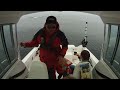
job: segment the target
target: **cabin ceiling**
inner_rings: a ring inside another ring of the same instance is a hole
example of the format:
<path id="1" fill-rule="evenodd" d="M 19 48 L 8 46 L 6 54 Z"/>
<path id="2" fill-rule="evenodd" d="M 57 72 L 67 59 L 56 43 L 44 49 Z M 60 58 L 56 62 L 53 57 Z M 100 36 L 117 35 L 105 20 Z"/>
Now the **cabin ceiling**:
<path id="1" fill-rule="evenodd" d="M 84 12 L 94 14 L 101 16 L 107 17 L 111 17 L 116 18 L 114 17 L 119 18 L 120 18 L 120 11 L 82 11 Z"/>
<path id="2" fill-rule="evenodd" d="M 38 12 L 36 11 L 0 11 L 0 24 L 14 23 L 17 23 L 22 15 L 33 13 Z"/>
<path id="3" fill-rule="evenodd" d="M 7 23 L 14 23 L 18 22 L 18 21 L 22 15 L 34 13 L 41 12 L 43 11 L 0 11 L 0 24 Z M 103 22 L 107 23 L 106 22 L 110 23 L 114 22 L 112 23 L 120 23 L 120 11 L 79 11 L 82 12 L 93 14 L 99 15 L 103 21 Z"/>

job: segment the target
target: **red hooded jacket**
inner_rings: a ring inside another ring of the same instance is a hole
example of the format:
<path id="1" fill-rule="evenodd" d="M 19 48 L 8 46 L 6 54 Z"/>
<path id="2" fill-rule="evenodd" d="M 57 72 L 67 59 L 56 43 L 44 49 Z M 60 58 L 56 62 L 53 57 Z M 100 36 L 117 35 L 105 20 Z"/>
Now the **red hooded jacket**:
<path id="1" fill-rule="evenodd" d="M 41 45 L 42 39 L 43 36 L 45 39 L 46 44 L 48 44 L 49 41 L 52 36 L 57 32 L 56 36 L 52 43 L 52 45 L 51 45 L 53 49 L 49 50 L 42 48 L 40 48 L 40 60 L 45 63 L 46 63 L 47 67 L 51 67 L 55 65 L 57 65 L 58 62 L 57 57 L 61 55 L 62 56 L 64 57 L 68 48 L 68 42 L 66 37 L 64 33 L 58 29 L 55 30 L 57 31 L 52 32 L 49 34 L 48 35 L 45 29 L 45 28 L 43 28 L 40 30 L 35 34 L 33 39 L 31 40 L 33 41 L 27 42 L 26 41 L 25 46 L 28 47 L 35 47 L 39 45 L 40 43 Z M 62 47 L 59 46 L 62 45 Z"/>

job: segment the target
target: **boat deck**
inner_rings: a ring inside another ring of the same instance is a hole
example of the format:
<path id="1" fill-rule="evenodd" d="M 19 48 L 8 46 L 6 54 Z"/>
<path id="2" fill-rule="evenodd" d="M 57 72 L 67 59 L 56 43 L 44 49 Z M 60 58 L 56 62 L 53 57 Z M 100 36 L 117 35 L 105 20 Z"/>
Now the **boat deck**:
<path id="1" fill-rule="evenodd" d="M 46 65 L 42 62 L 40 61 L 39 56 L 40 55 L 37 55 L 32 62 L 31 66 L 30 67 L 30 71 L 27 79 L 48 79 L 48 74 Z"/>
<path id="2" fill-rule="evenodd" d="M 27 79 L 48 79 L 48 75 L 47 68 L 45 64 L 46 63 L 41 62 L 39 56 L 39 54 L 35 55 L 33 58 L 32 56 L 33 60 L 31 60 L 31 64 L 25 64 L 30 66 L 29 67 L 29 69 L 28 67 L 29 73 Z M 77 47 L 76 48 L 73 44 L 73 46 L 71 45 L 70 44 L 66 53 L 65 58 L 71 61 L 73 64 L 74 65 L 78 64 L 80 62 L 77 56 L 74 55 L 74 52 L 78 52 L 76 53 L 80 54 L 82 50 L 83 49 L 81 45 Z M 93 64 L 90 66 L 94 66 L 94 62 L 95 64 L 96 62 L 95 58 L 96 59 L 90 51 L 91 56 L 90 59 L 95 59 L 93 60 L 91 60 L 91 64 Z M 58 76 L 57 72 L 56 74 L 56 78 Z"/>

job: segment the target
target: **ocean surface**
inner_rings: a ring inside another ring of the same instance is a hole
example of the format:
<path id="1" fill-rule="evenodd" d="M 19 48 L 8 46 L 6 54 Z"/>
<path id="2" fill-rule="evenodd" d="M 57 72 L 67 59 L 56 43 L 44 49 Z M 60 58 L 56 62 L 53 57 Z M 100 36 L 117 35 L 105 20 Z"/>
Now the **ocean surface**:
<path id="1" fill-rule="evenodd" d="M 87 47 L 99 60 L 100 58 L 100 50 L 103 42 L 104 36 L 104 25 L 100 17 L 96 15 L 89 14 L 80 12 L 66 11 L 62 12 L 50 11 L 45 11 L 47 12 L 42 12 L 31 14 L 25 15 L 21 18 L 17 24 L 18 28 L 18 39 L 19 43 L 22 42 L 30 41 L 38 30 L 44 26 L 45 21 L 47 17 L 48 16 L 52 15 L 56 16 L 57 19 L 60 25 L 60 30 L 64 32 L 69 42 L 69 44 L 74 44 L 76 46 L 80 45 L 82 40 L 83 40 L 85 33 L 85 26 L 87 21 L 88 23 L 88 31 L 87 29 L 88 43 Z M 32 48 L 26 48 L 20 47 L 20 51 L 21 59 L 22 59 L 29 53 Z"/>

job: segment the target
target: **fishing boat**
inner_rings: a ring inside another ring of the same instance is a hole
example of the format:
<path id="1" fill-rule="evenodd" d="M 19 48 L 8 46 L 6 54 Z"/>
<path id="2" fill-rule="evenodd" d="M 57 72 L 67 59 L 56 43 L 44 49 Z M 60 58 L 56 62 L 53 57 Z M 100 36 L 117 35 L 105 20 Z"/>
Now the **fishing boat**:
<path id="1" fill-rule="evenodd" d="M 41 62 L 39 57 L 39 53 L 37 52 L 39 47 L 37 47 L 33 48 L 21 61 L 20 55 L 20 51 L 19 49 L 20 47 L 18 42 L 17 27 L 17 23 L 23 15 L 32 14 L 30 13 L 35 13 L 38 11 L 0 11 L 0 56 L 0 78 L 3 79 L 49 79 L 48 76 L 47 68 L 45 64 L 46 63 Z M 74 55 L 74 52 L 76 52 L 79 54 L 80 54 L 82 50 L 88 50 L 90 53 L 90 59 L 92 78 L 90 79 L 119 79 L 120 77 L 120 64 L 119 66 L 120 60 L 119 61 L 120 55 L 119 56 L 120 49 L 120 42 L 119 44 L 120 38 L 120 11 L 82 11 L 80 12 L 88 13 L 92 14 L 97 15 L 100 17 L 104 24 L 104 42 L 100 44 L 102 45 L 101 49 L 100 60 L 98 60 L 95 56 L 86 46 L 87 46 L 86 42 L 87 42 L 87 32 L 87 26 L 88 22 L 86 21 L 85 31 L 85 35 L 84 40 L 79 46 L 72 45 L 68 45 L 68 49 L 66 53 L 65 58 L 69 59 L 74 65 L 76 65 L 80 62 L 79 61 L 78 57 Z M 9 47 L 8 45 L 7 43 L 9 43 Z"/>

